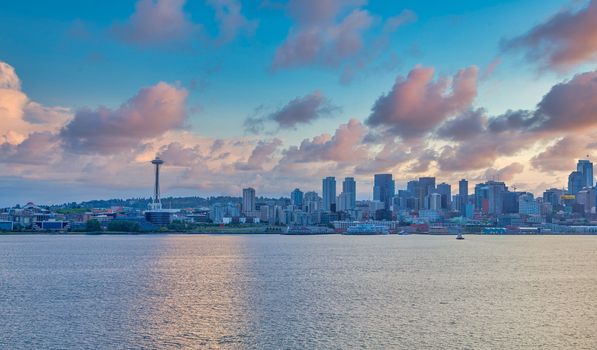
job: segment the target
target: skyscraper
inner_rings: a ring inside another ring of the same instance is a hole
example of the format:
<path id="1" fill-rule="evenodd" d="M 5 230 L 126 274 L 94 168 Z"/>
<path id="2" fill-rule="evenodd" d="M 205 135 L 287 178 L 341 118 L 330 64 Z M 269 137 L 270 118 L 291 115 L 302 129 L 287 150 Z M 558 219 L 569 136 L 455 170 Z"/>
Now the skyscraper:
<path id="1" fill-rule="evenodd" d="M 395 193 L 395 184 L 391 174 L 375 174 L 374 178 L 373 199 L 384 203 L 384 209 L 389 210 Z"/>
<path id="2" fill-rule="evenodd" d="M 336 197 L 336 182 L 335 177 L 327 177 L 322 180 L 323 203 L 323 209 L 326 211 L 335 211 Z"/>
<path id="3" fill-rule="evenodd" d="M 243 189 L 243 191 L 242 212 L 246 215 L 254 215 L 256 208 L 255 193 L 255 189 L 251 187 Z"/>
<path id="4" fill-rule="evenodd" d="M 437 186 L 437 191 L 441 196 L 441 209 L 449 209 L 451 206 L 451 185 L 450 185 L 446 183 L 442 183 Z"/>
<path id="5" fill-rule="evenodd" d="M 429 195 L 435 191 L 435 185 L 436 181 L 435 177 L 420 177 L 419 180 L 419 199 L 420 207 L 424 209 L 429 209 Z"/>
<path id="6" fill-rule="evenodd" d="M 301 189 L 295 188 L 291 193 L 290 195 L 291 199 L 291 204 L 299 208 L 302 208 L 303 202 L 303 192 L 299 190 Z"/>
<path id="7" fill-rule="evenodd" d="M 577 171 L 581 173 L 583 176 L 583 187 L 593 187 L 594 185 L 593 172 L 593 163 L 588 160 L 579 160 L 577 166 Z"/>
<path id="8" fill-rule="evenodd" d="M 466 212 L 466 207 L 468 203 L 468 195 L 469 197 L 468 188 L 468 181 L 465 179 L 461 179 L 459 182 L 459 187 L 460 207 L 459 209 L 461 216 L 465 216 Z"/>
<path id="9" fill-rule="evenodd" d="M 568 193 L 571 194 L 576 195 L 584 187 L 585 179 L 584 175 L 581 172 L 577 171 L 572 171 L 568 178 Z"/>
<path id="10" fill-rule="evenodd" d="M 342 187 L 342 193 L 345 193 L 348 198 L 348 209 L 354 209 L 356 206 L 356 182 L 353 177 L 346 177 L 343 182 Z"/>

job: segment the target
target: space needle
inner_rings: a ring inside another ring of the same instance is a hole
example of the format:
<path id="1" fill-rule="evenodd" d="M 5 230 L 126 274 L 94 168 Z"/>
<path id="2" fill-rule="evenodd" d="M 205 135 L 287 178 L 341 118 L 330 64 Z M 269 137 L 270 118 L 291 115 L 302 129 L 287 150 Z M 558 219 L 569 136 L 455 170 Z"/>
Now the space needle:
<path id="1" fill-rule="evenodd" d="M 150 205 L 150 209 L 153 210 L 161 210 L 162 206 L 160 196 L 159 174 L 160 166 L 164 164 L 164 161 L 158 157 L 155 158 L 155 159 L 150 162 L 155 165 L 155 179 L 154 194 L 152 203 Z"/>
<path id="2" fill-rule="evenodd" d="M 172 214 L 178 211 L 174 210 L 163 209 L 160 196 L 160 166 L 164 164 L 164 161 L 158 157 L 150 162 L 155 166 L 155 175 L 154 194 L 151 202 L 148 206 L 148 210 L 143 213 L 147 221 L 156 225 L 163 226 L 171 223 L 172 219 Z"/>

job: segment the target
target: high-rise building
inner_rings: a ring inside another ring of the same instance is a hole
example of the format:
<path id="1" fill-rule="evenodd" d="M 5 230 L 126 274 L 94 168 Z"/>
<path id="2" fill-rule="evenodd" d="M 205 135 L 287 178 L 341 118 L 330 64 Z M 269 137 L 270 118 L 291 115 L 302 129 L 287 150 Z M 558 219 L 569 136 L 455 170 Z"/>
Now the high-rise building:
<path id="1" fill-rule="evenodd" d="M 466 206 L 468 203 L 468 195 L 469 197 L 468 188 L 468 181 L 465 179 L 461 179 L 459 182 L 459 188 L 460 206 L 459 210 L 461 215 L 464 216 L 466 213 Z"/>
<path id="2" fill-rule="evenodd" d="M 418 190 L 419 202 L 422 209 L 429 209 L 429 195 L 435 191 L 436 187 L 436 181 L 435 177 L 420 177 L 418 183 L 419 183 Z"/>
<path id="3" fill-rule="evenodd" d="M 579 160 L 577 166 L 577 171 L 581 173 L 583 176 L 583 188 L 586 187 L 593 187 L 594 185 L 593 170 L 593 163 L 588 160 Z"/>
<path id="4" fill-rule="evenodd" d="M 348 210 L 349 209 L 354 209 L 356 206 L 356 182 L 353 177 L 346 177 L 343 182 L 342 187 L 342 193 L 344 193 L 348 196 L 349 200 Z"/>
<path id="5" fill-rule="evenodd" d="M 574 195 L 575 195 L 584 187 L 585 179 L 584 175 L 581 172 L 577 171 L 572 171 L 568 178 L 568 193 Z"/>
<path id="6" fill-rule="evenodd" d="M 374 176 L 373 199 L 384 203 L 384 209 L 389 210 L 395 193 L 395 184 L 391 174 L 375 174 Z"/>
<path id="7" fill-rule="evenodd" d="M 495 215 L 502 214 L 503 208 L 503 194 L 509 190 L 507 188 L 503 182 L 489 181 L 487 183 L 483 183 L 475 185 L 475 208 L 483 213 Z"/>
<path id="8" fill-rule="evenodd" d="M 354 209 L 351 205 L 351 193 L 347 192 L 343 192 L 338 196 L 336 204 L 338 213 L 339 212 L 345 212 L 349 210 Z"/>
<path id="9" fill-rule="evenodd" d="M 451 207 L 451 185 L 450 185 L 446 183 L 442 183 L 437 186 L 437 191 L 441 196 L 441 209 L 450 209 Z"/>
<path id="10" fill-rule="evenodd" d="M 301 189 L 296 188 L 291 192 L 290 196 L 291 200 L 291 204 L 300 209 L 302 208 L 303 204 L 303 192 L 299 190 Z"/>
<path id="11" fill-rule="evenodd" d="M 552 204 L 553 208 L 554 208 L 558 207 L 561 203 L 561 198 L 563 194 L 564 196 L 564 192 L 562 189 L 552 188 L 545 191 L 544 190 L 543 197 L 543 201 Z"/>
<path id="12" fill-rule="evenodd" d="M 256 209 L 255 190 L 255 189 L 250 187 L 243 189 L 243 190 L 242 213 L 249 216 L 254 215 Z"/>
<path id="13" fill-rule="evenodd" d="M 303 199 L 303 206 L 305 211 L 309 213 L 313 213 L 316 212 L 321 209 L 322 205 L 322 200 L 317 193 L 318 192 L 311 191 L 305 193 Z"/>
<path id="14" fill-rule="evenodd" d="M 326 211 L 335 211 L 336 197 L 336 182 L 335 177 L 327 177 L 322 180 L 323 203 L 323 209 Z"/>
<path id="15" fill-rule="evenodd" d="M 437 210 L 435 211 L 442 209 L 442 196 L 441 194 L 436 192 L 437 193 L 434 193 L 430 194 L 430 209 L 433 210 Z"/>

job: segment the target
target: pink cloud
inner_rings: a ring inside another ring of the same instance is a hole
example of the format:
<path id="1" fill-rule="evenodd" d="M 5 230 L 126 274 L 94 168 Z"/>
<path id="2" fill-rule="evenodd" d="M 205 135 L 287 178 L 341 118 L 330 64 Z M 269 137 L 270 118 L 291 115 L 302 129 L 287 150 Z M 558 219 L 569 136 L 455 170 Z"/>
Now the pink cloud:
<path id="1" fill-rule="evenodd" d="M 310 139 L 306 139 L 301 142 L 300 146 L 291 146 L 283 152 L 284 156 L 280 162 L 281 164 L 298 163 L 306 163 L 331 161 L 339 163 L 349 163 L 354 164 L 367 158 L 368 152 L 366 146 L 362 145 L 362 140 L 366 133 L 366 128 L 358 120 L 352 119 L 347 123 L 340 125 L 333 136 L 329 134 L 323 134 Z"/>
<path id="2" fill-rule="evenodd" d="M 304 124 L 308 124 L 318 119 L 330 116 L 340 108 L 334 105 L 319 91 L 315 91 L 307 96 L 294 98 L 281 108 L 266 116 L 254 118 L 250 117 L 246 119 L 244 124 L 246 130 L 257 133 L 263 129 L 266 122 L 273 122 L 281 129 L 294 129 L 299 125 Z"/>
<path id="3" fill-rule="evenodd" d="M 378 98 L 366 122 L 369 126 L 381 128 L 392 134 L 406 138 L 419 137 L 429 132 L 447 118 L 470 107 L 477 93 L 477 78 L 478 68 L 472 67 L 461 70 L 452 78 L 441 77 L 436 81 L 432 80 L 435 72 L 433 68 L 417 67 L 410 71 L 406 79 L 399 77 L 389 93 Z"/>
<path id="4" fill-rule="evenodd" d="M 272 67 L 278 69 L 316 63 L 328 66 L 336 66 L 349 57 L 356 55 L 363 47 L 362 34 L 371 26 L 373 19 L 369 12 L 358 7 L 363 5 L 363 1 L 317 0 L 293 0 L 288 5 L 288 11 L 297 23 L 292 29 L 286 40 L 277 50 L 273 60 Z M 347 8 L 351 10 L 347 15 L 342 12 Z"/>
<path id="5" fill-rule="evenodd" d="M 126 23 L 114 25 L 114 30 L 118 37 L 124 41 L 130 43 L 142 45 L 163 44 L 170 44 L 174 42 L 181 42 L 196 34 L 201 30 L 201 26 L 193 23 L 188 15 L 182 10 L 187 0 L 139 0 L 135 6 L 135 11 Z"/>
<path id="6" fill-rule="evenodd" d="M 154 86 L 141 89 L 137 94 L 115 110 L 105 107 L 100 107 L 94 110 L 88 109 L 82 109 L 77 112 L 73 120 L 64 126 L 60 133 L 65 145 L 69 151 L 77 153 L 114 153 L 128 150 L 139 145 L 142 140 L 157 137 L 170 130 L 181 128 L 186 120 L 185 102 L 188 92 L 184 89 L 161 82 Z"/>
<path id="7" fill-rule="evenodd" d="M 252 152 L 247 161 L 241 162 L 236 162 L 234 165 L 236 170 L 247 171 L 252 171 L 263 170 L 264 166 L 272 162 L 272 157 L 278 149 L 282 144 L 282 140 L 277 138 L 267 141 L 263 140 L 258 142 Z"/>
<path id="8" fill-rule="evenodd" d="M 561 11 L 546 21 L 536 26 L 521 36 L 505 42 L 503 46 L 505 50 L 524 50 L 527 60 L 540 62 L 541 66 L 560 69 L 566 69 L 578 64 L 597 60 L 597 1 L 591 0 L 586 7 L 576 11 L 569 8 Z"/>

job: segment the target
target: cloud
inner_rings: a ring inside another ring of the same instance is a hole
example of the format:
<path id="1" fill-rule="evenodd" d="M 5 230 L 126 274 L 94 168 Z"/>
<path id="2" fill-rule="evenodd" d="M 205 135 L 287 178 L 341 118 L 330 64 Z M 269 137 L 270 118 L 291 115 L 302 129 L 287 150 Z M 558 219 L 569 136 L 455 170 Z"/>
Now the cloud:
<path id="1" fill-rule="evenodd" d="M 447 120 L 437 130 L 435 134 L 441 138 L 457 141 L 469 139 L 485 131 L 487 124 L 487 117 L 484 109 L 471 109 L 466 111 L 461 115 L 455 118 Z"/>
<path id="2" fill-rule="evenodd" d="M 166 161 L 166 165 L 181 166 L 190 166 L 206 158 L 201 155 L 199 144 L 192 147 L 186 147 L 179 142 L 173 142 L 161 147 L 158 153 L 158 156 Z"/>
<path id="3" fill-rule="evenodd" d="M 464 140 L 452 145 L 447 145 L 442 148 L 437 161 L 440 169 L 444 171 L 461 171 L 476 170 L 484 168 L 491 167 L 497 159 L 503 156 L 511 156 L 516 154 L 526 147 L 535 143 L 538 139 L 527 136 L 522 132 L 513 130 L 509 130 L 498 133 L 493 133 L 489 131 L 485 131 L 474 136 L 475 137 Z"/>
<path id="4" fill-rule="evenodd" d="M 417 15 L 412 10 L 404 9 L 400 14 L 396 16 L 390 17 L 385 21 L 384 28 L 384 32 L 389 33 L 396 31 L 401 26 L 415 22 L 417 19 Z"/>
<path id="5" fill-rule="evenodd" d="M 593 141 L 596 135 L 593 133 L 589 135 L 572 135 L 559 138 L 556 142 L 549 146 L 542 152 L 531 158 L 531 165 L 536 169 L 544 172 L 565 171 L 572 171 L 575 167 L 575 160 L 585 156 L 585 154 L 589 153 L 597 148 Z"/>
<path id="6" fill-rule="evenodd" d="M 65 146 L 70 152 L 79 153 L 118 153 L 138 146 L 142 140 L 157 137 L 172 129 L 182 128 L 186 120 L 185 102 L 187 95 L 187 90 L 161 82 L 153 86 L 141 89 L 137 94 L 115 110 L 105 107 L 100 107 L 94 110 L 86 108 L 77 111 L 74 118 L 61 129 L 60 134 Z"/>
<path id="7" fill-rule="evenodd" d="M 477 76 L 478 70 L 475 66 L 461 70 L 452 78 L 440 77 L 437 81 L 433 80 L 435 69 L 416 66 L 408 75 L 406 79 L 399 77 L 389 93 L 378 98 L 373 107 L 371 113 L 365 123 L 372 127 L 379 127 L 394 135 L 409 138 L 422 136 L 436 127 L 447 118 L 470 107 L 477 93 Z"/>
<path id="8" fill-rule="evenodd" d="M 17 145 L 27 139 L 28 135 L 34 132 L 55 131 L 61 127 L 64 123 L 72 117 L 70 109 L 62 107 L 48 107 L 34 101 L 30 100 L 26 93 L 21 90 L 21 82 L 14 68 L 10 65 L 4 62 L 0 61 L 0 143 L 8 143 L 13 145 Z"/>
<path id="9" fill-rule="evenodd" d="M 129 43 L 143 46 L 148 45 L 181 43 L 200 32 L 202 27 L 192 22 L 189 15 L 184 12 L 183 8 L 187 0 L 139 0 L 135 6 L 135 11 L 126 23 L 116 24 L 113 28 L 114 33 L 123 41 Z"/>
<path id="10" fill-rule="evenodd" d="M 264 165 L 269 164 L 272 160 L 272 156 L 282 144 L 282 140 L 276 138 L 268 141 L 259 141 L 253 150 L 249 158 L 244 162 L 236 162 L 234 165 L 237 170 L 244 171 L 254 171 L 263 170 Z"/>
<path id="11" fill-rule="evenodd" d="M 502 46 L 505 51 L 519 50 L 524 52 L 527 59 L 533 62 L 539 62 L 543 68 L 567 69 L 579 64 L 597 60 L 597 1 L 591 0 L 586 7 L 576 11 L 570 8 L 562 10 L 546 21 L 534 27 L 526 33 L 516 38 L 505 41 Z"/>
<path id="12" fill-rule="evenodd" d="M 233 41 L 239 34 L 244 33 L 251 36 L 255 31 L 257 27 L 257 21 L 247 19 L 242 13 L 242 5 L 240 1 L 236 0 L 208 0 L 208 2 L 213 8 L 215 12 L 215 19 L 218 23 L 219 31 L 218 38 L 215 40 L 220 44 L 227 43 Z"/>
<path id="13" fill-rule="evenodd" d="M 368 154 L 368 149 L 361 143 L 367 131 L 365 126 L 355 119 L 351 119 L 348 123 L 340 125 L 333 136 L 329 134 L 323 134 L 310 139 L 306 139 L 301 142 L 300 146 L 291 146 L 283 152 L 283 157 L 280 161 L 280 165 L 288 165 L 292 163 L 308 163 L 332 161 L 339 163 L 345 163 L 354 164 L 367 158 Z"/>
<path id="14" fill-rule="evenodd" d="M 218 31 L 217 37 L 207 39 L 203 24 L 193 22 L 190 15 L 183 10 L 187 0 L 138 0 L 135 6 L 135 11 L 126 22 L 114 24 L 111 31 L 123 42 L 140 46 L 166 46 L 173 47 L 187 45 L 192 38 L 206 42 L 213 41 L 214 44 L 224 44 L 234 40 L 239 34 L 244 33 L 251 35 L 256 30 L 257 21 L 248 20 L 242 13 L 242 6 L 239 0 L 207 0 L 207 4 L 214 10 L 214 18 Z"/>
<path id="15" fill-rule="evenodd" d="M 537 118 L 539 119 L 537 128 L 543 130 L 583 130 L 597 125 L 597 71 L 594 71 L 575 75 L 570 81 L 561 83 L 556 85 L 546 94 L 538 105 L 537 114 Z"/>
<path id="16" fill-rule="evenodd" d="M 12 66 L 4 62 L 0 62 L 0 89 L 20 90 L 21 86 L 21 82 Z"/>
<path id="17" fill-rule="evenodd" d="M 520 163 L 516 162 L 499 169 L 491 168 L 487 169 L 483 175 L 483 179 L 489 180 L 504 181 L 511 181 L 516 175 L 522 173 L 524 170 L 524 166 Z"/>
<path id="18" fill-rule="evenodd" d="M 275 123 L 279 129 L 296 129 L 297 125 L 308 124 L 318 119 L 332 115 L 336 111 L 341 109 L 334 105 L 318 90 L 308 95 L 302 97 L 298 97 L 290 101 L 284 106 L 270 114 L 262 117 L 250 117 L 245 120 L 244 125 L 246 130 L 252 132 L 257 133 L 263 129 L 265 123 L 270 121 Z"/>
<path id="19" fill-rule="evenodd" d="M 21 164 L 42 165 L 47 165 L 57 158 L 60 154 L 59 149 L 59 140 L 56 135 L 50 132 L 33 132 L 24 140 L 16 145 L 11 144 L 7 142 L 0 144 L 0 161 L 7 163 Z"/>
<path id="20" fill-rule="evenodd" d="M 371 26 L 373 20 L 369 12 L 358 8 L 354 9 L 337 21 L 336 16 L 343 8 L 352 6 L 348 3 L 342 4 L 342 1 L 295 0 L 289 3 L 289 10 L 291 14 L 298 22 L 296 27 L 292 28 L 288 38 L 276 51 L 272 65 L 274 69 L 293 67 L 309 64 L 316 63 L 326 66 L 336 66 L 349 57 L 356 55 L 363 46 L 362 33 Z"/>

